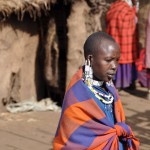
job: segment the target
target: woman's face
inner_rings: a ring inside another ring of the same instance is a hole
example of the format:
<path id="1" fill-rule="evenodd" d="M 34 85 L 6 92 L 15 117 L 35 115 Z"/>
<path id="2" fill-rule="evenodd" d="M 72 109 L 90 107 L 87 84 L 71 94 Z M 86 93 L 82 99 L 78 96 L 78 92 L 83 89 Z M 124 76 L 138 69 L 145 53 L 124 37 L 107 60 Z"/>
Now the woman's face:
<path id="1" fill-rule="evenodd" d="M 107 45 L 102 46 L 102 48 L 95 54 L 91 56 L 91 63 L 93 71 L 93 75 L 95 80 L 103 81 L 107 82 L 114 78 L 115 75 L 118 67 L 118 64 L 120 56 L 120 50 L 118 46 L 112 43 L 112 44 L 107 43 L 109 44 Z"/>

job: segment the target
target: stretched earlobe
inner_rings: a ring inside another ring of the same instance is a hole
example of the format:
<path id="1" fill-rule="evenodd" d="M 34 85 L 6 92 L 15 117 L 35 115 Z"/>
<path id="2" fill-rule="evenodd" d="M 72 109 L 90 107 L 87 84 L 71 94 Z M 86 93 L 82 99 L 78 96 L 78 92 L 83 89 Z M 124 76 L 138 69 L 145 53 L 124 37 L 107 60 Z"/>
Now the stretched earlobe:
<path id="1" fill-rule="evenodd" d="M 90 65 L 91 66 L 93 65 L 91 65 L 93 60 L 93 56 L 92 55 L 88 55 L 87 60 L 89 61 Z"/>
<path id="2" fill-rule="evenodd" d="M 86 80 L 90 79 L 88 78 L 93 79 L 93 70 L 92 70 L 90 57 L 89 56 L 91 55 L 89 55 L 87 60 L 85 60 L 85 71 L 84 69 L 85 80 Z"/>

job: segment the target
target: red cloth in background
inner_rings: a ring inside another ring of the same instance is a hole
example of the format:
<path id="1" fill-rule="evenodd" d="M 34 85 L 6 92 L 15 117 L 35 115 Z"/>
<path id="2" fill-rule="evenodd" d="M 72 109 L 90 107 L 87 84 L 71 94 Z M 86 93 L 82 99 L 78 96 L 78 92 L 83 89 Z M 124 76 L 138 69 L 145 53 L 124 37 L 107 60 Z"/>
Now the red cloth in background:
<path id="1" fill-rule="evenodd" d="M 106 18 L 106 23 L 107 27 L 106 32 L 112 36 L 120 46 L 121 50 L 121 57 L 119 63 L 122 64 L 130 63 L 134 62 L 137 58 L 137 53 L 138 55 L 137 48 L 137 43 L 136 24 L 136 9 L 135 7 L 131 8 L 126 2 L 119 0 L 111 4 L 110 8 L 107 13 Z"/>
<path id="2" fill-rule="evenodd" d="M 136 66 L 138 71 L 141 71 L 146 68 L 145 61 L 145 48 L 141 50 L 140 53 L 139 57 L 136 62 Z"/>

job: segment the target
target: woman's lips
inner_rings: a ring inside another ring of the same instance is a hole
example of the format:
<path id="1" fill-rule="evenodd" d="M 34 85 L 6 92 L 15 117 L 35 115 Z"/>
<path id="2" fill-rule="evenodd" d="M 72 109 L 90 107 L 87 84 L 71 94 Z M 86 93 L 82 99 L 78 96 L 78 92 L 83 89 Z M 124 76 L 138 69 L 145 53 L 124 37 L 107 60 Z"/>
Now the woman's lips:
<path id="1" fill-rule="evenodd" d="M 115 74 L 107 74 L 108 77 L 112 79 L 114 78 Z"/>

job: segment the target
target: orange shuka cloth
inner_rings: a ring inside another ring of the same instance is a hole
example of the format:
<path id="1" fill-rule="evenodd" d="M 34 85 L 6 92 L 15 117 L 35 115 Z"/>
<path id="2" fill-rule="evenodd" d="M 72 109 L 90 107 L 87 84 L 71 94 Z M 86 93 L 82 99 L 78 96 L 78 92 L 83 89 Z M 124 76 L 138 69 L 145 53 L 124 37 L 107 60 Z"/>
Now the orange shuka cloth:
<path id="1" fill-rule="evenodd" d="M 67 89 L 64 99 L 61 115 L 56 134 L 53 143 L 53 149 L 56 150 L 113 150 L 119 150 L 119 138 L 117 137 L 122 137 L 126 145 L 126 150 L 139 150 L 139 142 L 134 136 L 130 127 L 125 124 L 125 118 L 121 102 L 114 86 L 110 86 L 108 90 L 114 95 L 114 110 L 116 121 L 115 125 L 112 124 L 98 105 L 89 93 L 82 80 L 82 69 L 80 69 L 74 76 L 71 81 Z"/>
<path id="2" fill-rule="evenodd" d="M 107 25 L 106 32 L 109 34 L 114 38 L 119 45 L 121 50 L 121 57 L 119 61 L 120 64 L 125 64 L 134 62 L 137 58 L 137 42 L 136 23 L 136 9 L 135 7 L 131 8 L 125 1 L 121 1 L 119 0 L 111 4 L 110 8 L 107 13 L 106 18 L 106 27 Z"/>

